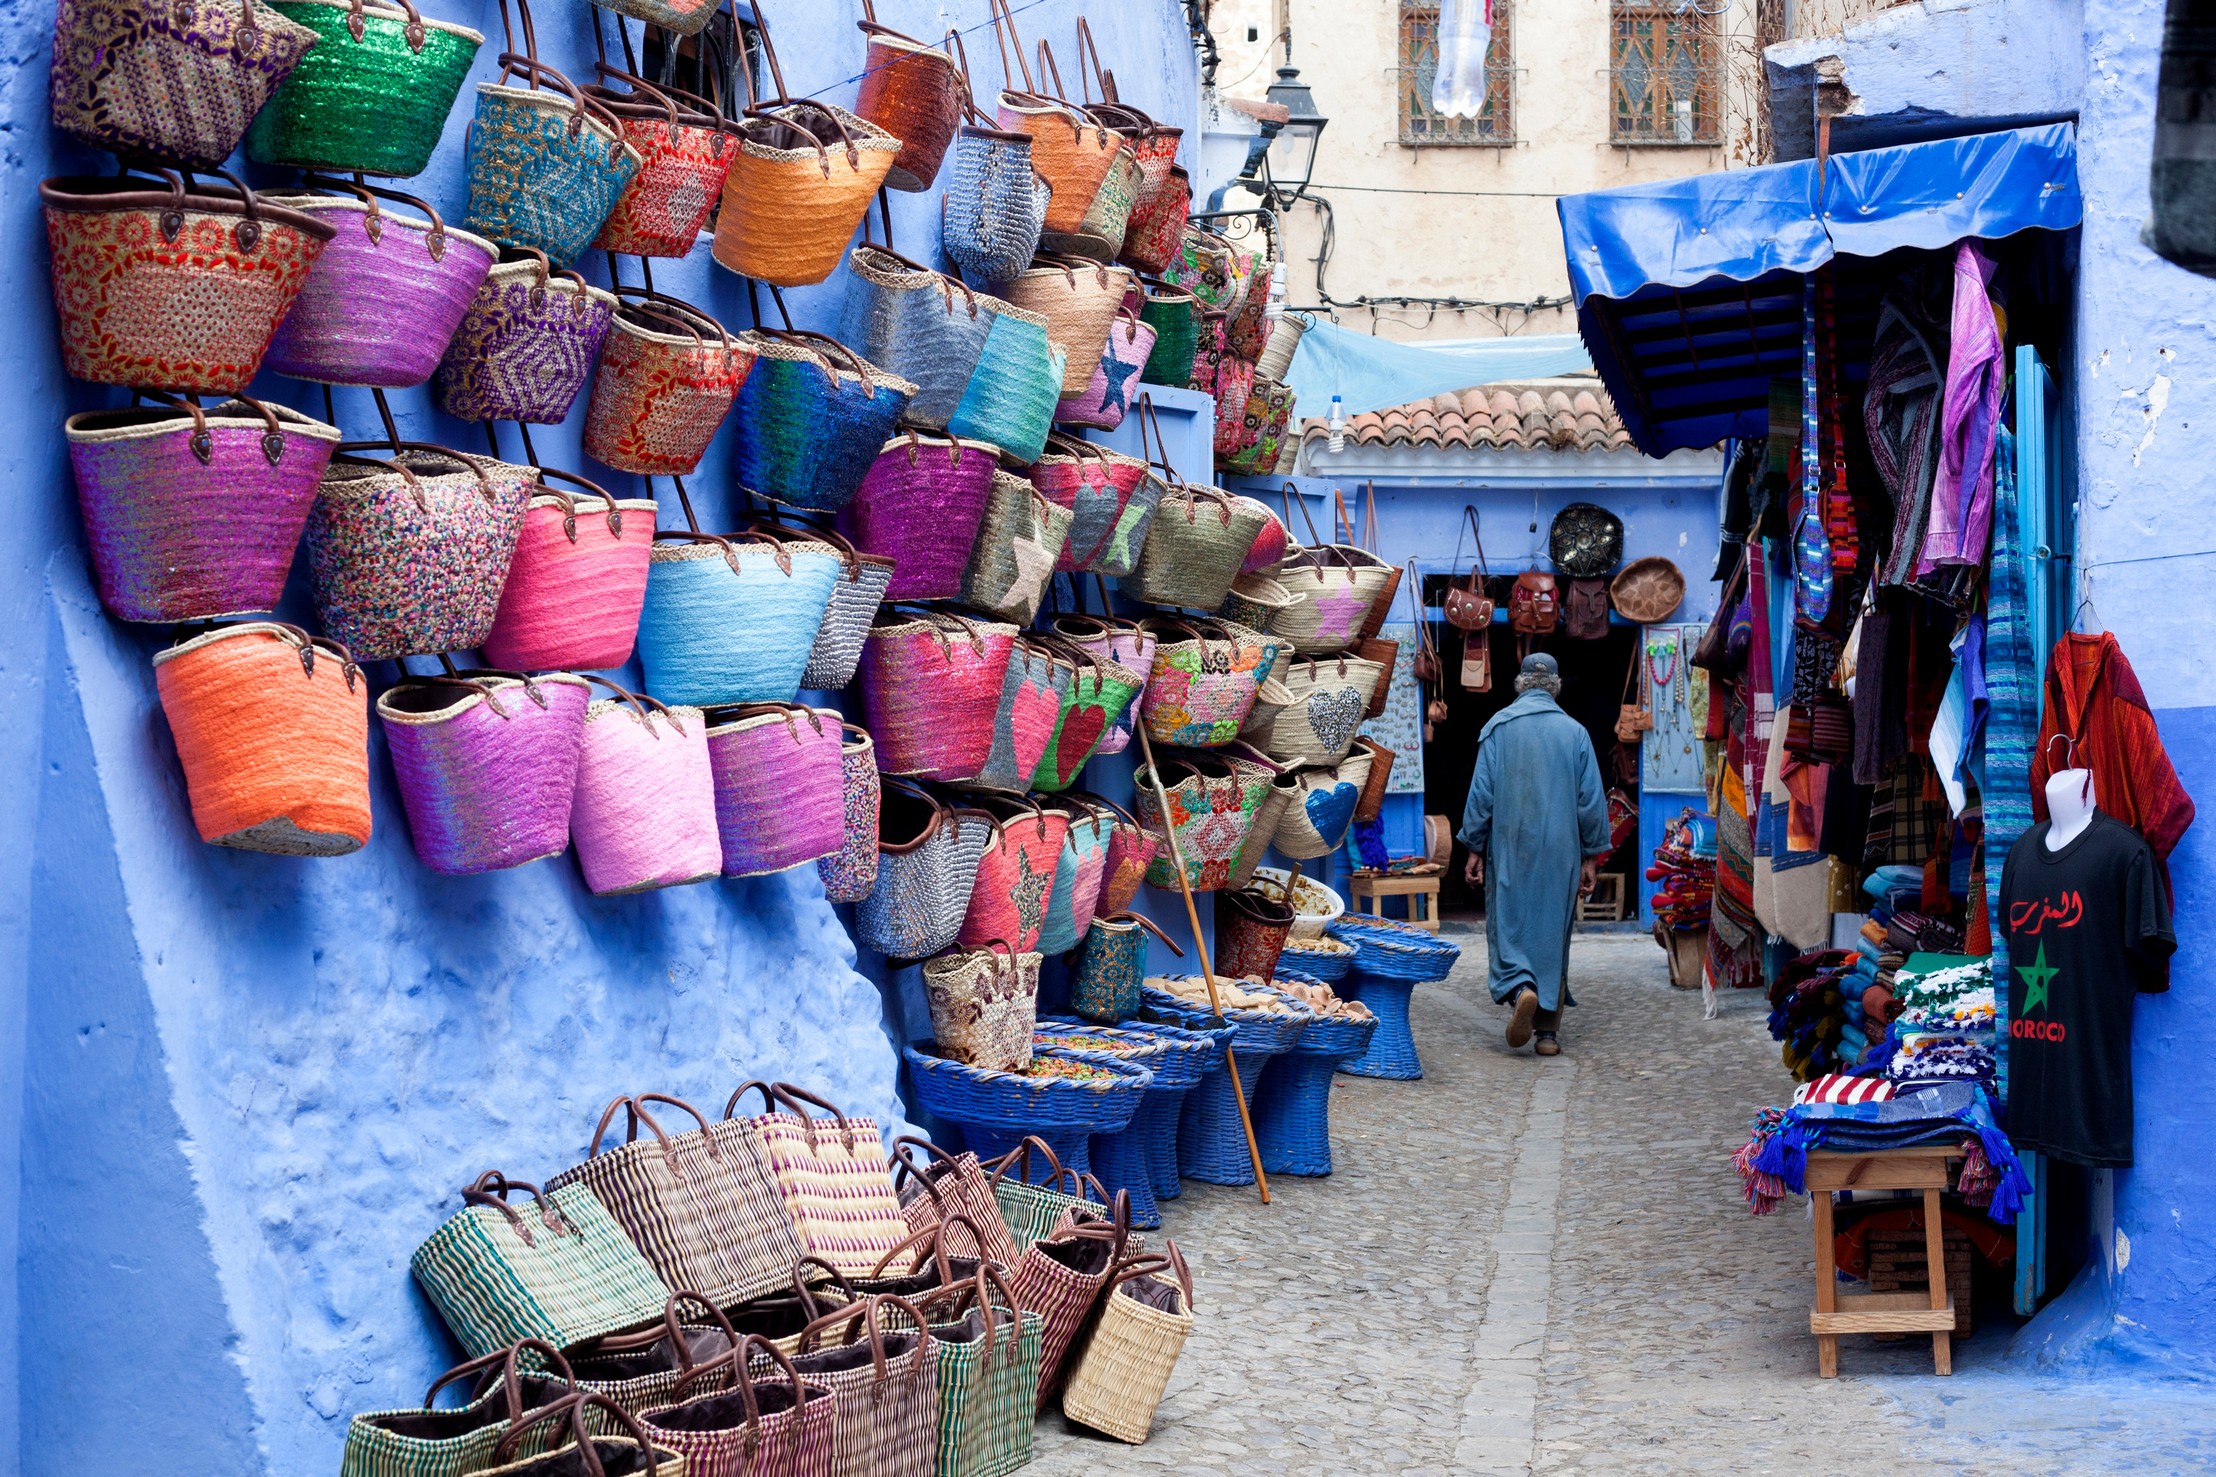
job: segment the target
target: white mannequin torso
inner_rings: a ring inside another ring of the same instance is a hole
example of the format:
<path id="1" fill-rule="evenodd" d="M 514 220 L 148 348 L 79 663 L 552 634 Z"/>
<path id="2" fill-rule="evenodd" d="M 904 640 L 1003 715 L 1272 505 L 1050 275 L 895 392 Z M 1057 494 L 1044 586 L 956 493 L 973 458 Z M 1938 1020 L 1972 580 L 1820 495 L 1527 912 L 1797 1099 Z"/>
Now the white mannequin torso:
<path id="1" fill-rule="evenodd" d="M 2055 772 L 2047 782 L 2044 792 L 2051 821 L 2043 842 L 2049 851 L 2058 851 L 2077 838 L 2088 826 L 2096 807 L 2092 776 L 2087 769 L 2071 769 Z"/>

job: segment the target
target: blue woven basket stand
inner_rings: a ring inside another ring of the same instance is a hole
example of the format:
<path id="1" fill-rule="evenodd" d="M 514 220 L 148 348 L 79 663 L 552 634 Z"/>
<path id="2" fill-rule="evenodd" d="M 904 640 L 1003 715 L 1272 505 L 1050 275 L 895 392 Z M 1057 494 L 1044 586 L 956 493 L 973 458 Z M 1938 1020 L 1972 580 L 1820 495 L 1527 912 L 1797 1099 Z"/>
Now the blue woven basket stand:
<path id="1" fill-rule="evenodd" d="M 1359 1001 L 1379 1020 L 1367 1051 L 1358 1057 L 1339 1063 L 1337 1070 L 1352 1075 L 1404 1080 L 1420 1079 L 1423 1073 L 1410 1022 L 1410 998 L 1417 982 L 1405 979 L 1373 976 L 1358 968 L 1336 990 L 1344 998 Z"/>
<path id="2" fill-rule="evenodd" d="M 1297 974 L 1322 983 L 1333 984 L 1344 977 L 1353 965 L 1356 956 L 1352 953 L 1321 954 L 1296 951 L 1289 947 L 1280 955 L 1280 974 L 1286 973 L 1288 967 Z"/>
<path id="3" fill-rule="evenodd" d="M 1186 1097 L 1180 1116 L 1177 1135 L 1177 1155 L 1180 1176 L 1233 1187 L 1253 1183 L 1254 1177 L 1228 1061 L 1211 1069 Z M 1267 1060 L 1295 1046 L 1314 1016 L 1303 1005 L 1297 1014 L 1235 1009 L 1223 1011 L 1223 1020 L 1241 1028 L 1233 1050 L 1238 1062 L 1240 1084 L 1250 1104 Z M 1142 1005 L 1148 1015 L 1188 1029 L 1204 1029 L 1214 1024 L 1208 1012 L 1162 990 L 1142 986 Z"/>
<path id="4" fill-rule="evenodd" d="M 1221 1051 L 1209 1036 L 1166 1027 L 1136 1028 L 1103 1026 L 1074 1017 L 1050 1016 L 1039 1020 L 1040 1028 L 1064 1036 L 1097 1036 L 1103 1043 L 1144 1044 L 1142 1050 L 1094 1054 L 1066 1043 L 1054 1049 L 1094 1060 L 1110 1060 L 1143 1067 L 1154 1073 L 1154 1080 L 1143 1096 L 1140 1109 L 1124 1129 L 1092 1135 L 1087 1153 L 1091 1169 L 1112 1196 L 1119 1188 L 1128 1192 L 1132 1225 L 1149 1230 L 1161 1225 L 1141 1122 L 1147 1103 L 1163 1092 L 1173 1092 L 1180 1100 Z"/>
<path id="5" fill-rule="evenodd" d="M 1161 1074 L 1143 1095 L 1140 1107 L 1126 1133 L 1143 1147 L 1143 1161 L 1156 1200 L 1176 1199 L 1183 1192 L 1178 1167 L 1176 1137 L 1183 1104 L 1194 1084 L 1221 1066 L 1224 1044 L 1237 1036 L 1239 1028 L 1235 1024 L 1196 1030 L 1160 1023 L 1133 1020 L 1121 1023 L 1120 1030 L 1157 1032 L 1178 1039 L 1206 1041 L 1209 1050 L 1199 1055 L 1192 1082 L 1165 1086 Z"/>
<path id="6" fill-rule="evenodd" d="M 1145 1069 L 1102 1057 L 1083 1057 L 1087 1064 L 1111 1071 L 1118 1080 L 1086 1082 L 982 1070 L 908 1046 L 903 1050 L 919 1104 L 927 1112 L 962 1126 L 967 1145 L 983 1159 L 1002 1153 L 1034 1134 L 1049 1141 L 1064 1164 L 1089 1173 L 1087 1146 L 1092 1133 L 1117 1131 L 1128 1125 L 1153 1074 Z M 1070 1054 L 1049 1047 L 1034 1053 L 1042 1057 L 1066 1057 Z"/>
<path id="7" fill-rule="evenodd" d="M 1381 1023 L 1375 1019 L 1340 1017 L 1317 1017 L 1294 1048 L 1270 1061 L 1257 1089 L 1254 1107 L 1254 1128 L 1265 1172 L 1319 1177 L 1333 1172 L 1329 1132 L 1329 1098 L 1336 1067 L 1368 1051 Z"/>
<path id="8" fill-rule="evenodd" d="M 1458 946 L 1444 941 L 1424 930 L 1371 915 L 1349 914 L 1326 925 L 1326 934 L 1353 945 L 1357 952 L 1352 965 L 1355 971 L 1372 978 L 1427 982 L 1443 979 L 1450 973 L 1461 952 Z"/>

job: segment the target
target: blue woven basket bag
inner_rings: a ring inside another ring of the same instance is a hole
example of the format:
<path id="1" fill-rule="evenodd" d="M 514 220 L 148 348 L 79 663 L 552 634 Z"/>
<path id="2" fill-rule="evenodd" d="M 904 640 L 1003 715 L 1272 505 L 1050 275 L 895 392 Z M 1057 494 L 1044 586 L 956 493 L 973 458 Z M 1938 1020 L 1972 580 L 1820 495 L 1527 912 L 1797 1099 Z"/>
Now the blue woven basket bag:
<path id="1" fill-rule="evenodd" d="M 997 309 L 976 368 L 946 429 L 954 436 L 990 442 L 1016 461 L 1029 465 L 1043 454 L 1057 405 L 1066 357 L 1063 347 L 1049 341 L 1045 316 L 996 301 Z"/>
<path id="2" fill-rule="evenodd" d="M 791 702 L 797 692 L 843 564 L 828 545 L 787 545 L 766 534 L 716 535 L 662 531 L 652 548 L 637 643 L 649 693 L 661 701 L 699 706 L 747 702 Z"/>
<path id="3" fill-rule="evenodd" d="M 828 336 L 797 331 L 757 330 L 750 337 L 758 355 L 732 407 L 734 479 L 740 488 L 792 507 L 835 512 L 849 504 L 917 389 L 912 383 L 883 371 Z"/>

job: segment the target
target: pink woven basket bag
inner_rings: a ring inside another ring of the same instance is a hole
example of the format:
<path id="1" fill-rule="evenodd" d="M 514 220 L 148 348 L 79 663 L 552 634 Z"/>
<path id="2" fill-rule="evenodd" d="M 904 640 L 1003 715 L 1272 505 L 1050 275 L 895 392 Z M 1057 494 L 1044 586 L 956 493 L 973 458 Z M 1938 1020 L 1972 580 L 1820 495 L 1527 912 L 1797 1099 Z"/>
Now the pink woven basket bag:
<path id="1" fill-rule="evenodd" d="M 1016 634 L 1014 625 L 933 612 L 892 614 L 874 626 L 865 645 L 861 667 L 863 722 L 877 744 L 881 772 L 944 781 L 972 779 L 983 769 L 993 747 L 995 724 Z"/>
<path id="2" fill-rule="evenodd" d="M 426 867 L 445 875 L 469 875 L 519 866 L 566 850 L 589 686 L 583 679 L 563 672 L 535 677 L 505 672 L 473 671 L 451 676 L 409 679 L 386 690 L 377 702 L 415 850 Z"/>
<path id="3" fill-rule="evenodd" d="M 708 709 L 708 748 L 715 781 L 716 818 L 721 838 L 723 876 L 746 877 L 778 872 L 837 853 L 845 842 L 841 717 L 835 709 L 813 709 L 789 703 L 758 703 Z"/>
<path id="4" fill-rule="evenodd" d="M 789 1357 L 768 1339 L 749 1333 L 722 1353 L 691 1368 L 678 1379 L 668 1404 L 642 1411 L 639 1422 L 655 1446 L 680 1454 L 686 1477 L 834 1477 L 837 1399 L 831 1390 L 802 1380 Z M 762 1362 L 772 1366 L 775 1372 L 755 1370 Z"/>
<path id="5" fill-rule="evenodd" d="M 539 476 L 583 488 L 584 498 L 542 483 L 532 493 L 492 627 L 483 644 L 484 655 L 494 666 L 523 670 L 609 670 L 630 660 L 644 600 L 658 504 L 650 499 L 618 499 L 595 484 L 572 474 L 542 468 Z"/>
<path id="6" fill-rule="evenodd" d="M 1142 373 L 1156 343 L 1156 328 L 1142 322 L 1127 306 L 1111 324 L 1102 354 L 1083 393 L 1062 398 L 1053 417 L 1058 424 L 1109 430 L 1118 428 L 1133 405 Z"/>
<path id="7" fill-rule="evenodd" d="M 1071 823 L 1067 810 L 1046 808 L 1017 796 L 980 794 L 981 806 L 1004 822 L 998 838 L 982 859 L 958 941 L 963 948 L 978 949 L 996 939 L 1005 940 L 1018 954 L 1035 952 L 1045 920 L 1049 897 Z"/>
<path id="8" fill-rule="evenodd" d="M 120 620 L 172 623 L 275 610 L 321 480 L 340 437 L 338 430 L 288 408 L 240 398 L 205 411 L 190 403 L 80 413 L 66 423 L 69 453 L 102 605 Z"/>
<path id="9" fill-rule="evenodd" d="M 592 702 L 586 710 L 569 832 L 589 889 L 600 895 L 625 894 L 712 879 L 721 873 L 722 851 L 705 716 L 695 707 L 669 707 L 596 676 L 590 678 L 618 695 Z"/>

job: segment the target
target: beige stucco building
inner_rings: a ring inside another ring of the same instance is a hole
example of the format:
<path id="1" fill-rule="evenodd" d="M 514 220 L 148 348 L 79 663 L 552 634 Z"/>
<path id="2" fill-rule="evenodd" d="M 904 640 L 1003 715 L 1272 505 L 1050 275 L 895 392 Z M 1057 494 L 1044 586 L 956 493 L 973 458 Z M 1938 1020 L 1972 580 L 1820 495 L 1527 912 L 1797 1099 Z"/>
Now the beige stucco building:
<path id="1" fill-rule="evenodd" d="M 1783 37 L 1784 0 L 1546 0 L 1497 0 L 1489 113 L 1475 123 L 1449 124 L 1427 108 L 1437 4 L 1397 0 L 1214 0 L 1208 19 L 1219 50 L 1215 87 L 1220 98 L 1260 98 L 1289 54 L 1329 124 L 1322 136 L 1308 196 L 1286 214 L 1289 304 L 1334 309 L 1340 325 L 1400 340 L 1575 331 L 1554 204 L 1557 195 L 1760 162 L 1764 151 L 1758 41 Z M 1228 209 L 1254 202 L 1236 188 L 1223 199 Z"/>

